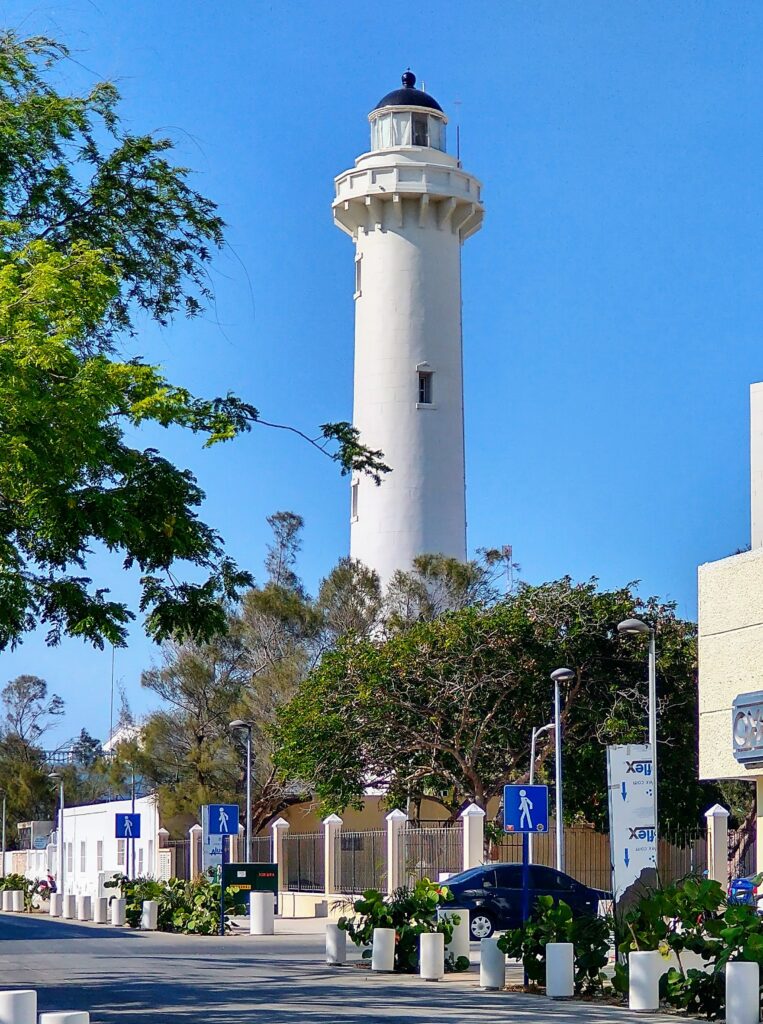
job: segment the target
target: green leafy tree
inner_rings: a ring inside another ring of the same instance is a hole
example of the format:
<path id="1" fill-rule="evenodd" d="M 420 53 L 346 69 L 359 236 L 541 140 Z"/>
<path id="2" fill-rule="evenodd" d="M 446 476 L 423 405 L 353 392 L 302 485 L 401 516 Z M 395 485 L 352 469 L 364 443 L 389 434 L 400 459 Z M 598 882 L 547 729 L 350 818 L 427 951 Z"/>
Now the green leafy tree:
<path id="1" fill-rule="evenodd" d="M 23 40 L 7 32 L 0 37 L 0 493 L 0 650 L 18 643 L 27 631 L 43 625 L 52 644 L 68 633 L 97 645 L 123 645 L 135 611 L 92 580 L 87 571 L 90 553 L 98 543 L 140 573 L 140 608 L 148 634 L 158 641 L 181 635 L 203 643 L 228 625 L 224 606 L 252 581 L 225 553 L 220 535 L 197 514 L 204 495 L 192 473 L 175 466 L 152 447 L 143 449 L 127 442 L 141 425 L 177 426 L 203 436 L 205 446 L 229 440 L 261 421 L 257 409 L 233 395 L 200 399 L 139 358 L 122 355 L 141 317 L 165 324 L 179 312 L 193 318 L 209 298 L 208 264 L 223 239 L 223 224 L 213 203 L 192 188 L 188 169 L 172 163 L 170 140 L 126 132 L 118 116 L 119 95 L 111 83 L 98 83 L 84 96 L 63 95 L 52 83 L 67 52 L 63 45 L 41 37 Z M 367 472 L 378 481 L 386 470 L 379 453 L 361 446 L 356 429 L 347 423 L 325 424 L 316 437 L 301 435 L 337 462 L 343 472 Z M 176 575 L 179 563 L 194 569 L 196 582 L 185 582 Z"/>
<path id="2" fill-rule="evenodd" d="M 676 617 L 673 605 L 639 600 L 631 586 L 601 592 L 595 580 L 577 584 L 566 578 L 539 586 L 521 585 L 493 607 L 470 606 L 419 622 L 385 640 L 350 636 L 326 654 L 278 716 L 276 762 L 286 777 L 301 779 L 312 787 L 328 811 L 359 803 L 368 784 L 388 786 L 390 803 L 427 795 L 439 800 L 454 815 L 470 800 L 486 807 L 507 782 L 528 779 L 530 731 L 551 718 L 552 670 L 566 664 L 576 673 L 563 695 L 562 723 L 565 736 L 565 809 L 569 818 L 590 821 L 603 828 L 607 818 L 605 744 L 644 741 L 646 719 L 646 648 L 616 632 L 617 622 L 635 613 L 653 623 L 658 632 L 660 813 L 662 827 L 697 825 L 699 813 L 718 797 L 716 789 L 696 782 L 696 628 Z M 547 781 L 551 741 L 540 744 L 536 772 L 540 781 Z"/>
<path id="3" fill-rule="evenodd" d="M 6 684 L 0 693 L 5 716 L 4 731 L 19 738 L 30 749 L 35 746 L 43 735 L 53 726 L 55 719 L 64 714 L 64 701 L 56 694 L 48 695 L 48 686 L 46 681 L 37 676 L 22 674 Z"/>

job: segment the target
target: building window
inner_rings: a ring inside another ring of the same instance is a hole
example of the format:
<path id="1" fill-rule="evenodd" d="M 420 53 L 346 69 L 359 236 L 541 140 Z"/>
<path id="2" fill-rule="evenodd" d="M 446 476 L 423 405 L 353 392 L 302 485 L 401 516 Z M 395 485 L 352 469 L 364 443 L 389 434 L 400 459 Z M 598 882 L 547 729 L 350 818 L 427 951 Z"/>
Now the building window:
<path id="1" fill-rule="evenodd" d="M 429 147 L 429 125 L 427 115 L 413 114 L 412 119 L 412 145 L 416 146 Z"/>
<path id="2" fill-rule="evenodd" d="M 126 840 L 120 838 L 117 842 L 117 866 L 125 866 L 126 844 Z"/>
<path id="3" fill-rule="evenodd" d="M 354 298 L 356 299 L 360 297 L 361 293 L 361 274 L 362 254 L 357 254 L 355 260 L 355 287 Z"/>
<path id="4" fill-rule="evenodd" d="M 86 844 L 84 841 L 80 843 L 80 872 L 85 873 L 87 869 L 86 862 Z"/>
<path id="5" fill-rule="evenodd" d="M 141 877 L 143 876 L 144 861 L 144 851 L 142 845 L 138 851 L 138 876 Z"/>
<path id="6" fill-rule="evenodd" d="M 103 870 L 103 841 L 99 840 L 97 843 L 97 871 L 99 872 Z"/>
<path id="7" fill-rule="evenodd" d="M 359 483 L 356 479 L 351 486 L 351 518 L 353 521 L 358 519 L 358 497 Z"/>
<path id="8" fill-rule="evenodd" d="M 418 374 L 418 404 L 423 405 L 427 405 L 432 404 L 432 380 L 433 372 L 421 371 Z"/>
<path id="9" fill-rule="evenodd" d="M 69 842 L 66 846 L 66 868 L 67 874 L 71 875 L 73 871 L 73 844 Z"/>
<path id="10" fill-rule="evenodd" d="M 154 871 L 154 841 L 149 839 L 148 846 L 148 868 L 149 874 L 153 875 Z"/>

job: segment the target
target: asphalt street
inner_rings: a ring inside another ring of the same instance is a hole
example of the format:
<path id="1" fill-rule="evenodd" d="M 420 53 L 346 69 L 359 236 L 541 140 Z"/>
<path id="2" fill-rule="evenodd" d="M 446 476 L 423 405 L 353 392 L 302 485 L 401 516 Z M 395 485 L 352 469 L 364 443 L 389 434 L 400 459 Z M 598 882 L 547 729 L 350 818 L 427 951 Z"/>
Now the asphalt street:
<path id="1" fill-rule="evenodd" d="M 180 1024 L 202 1021 L 206 1024 L 309 1024 L 320 1021 L 341 1024 L 425 1024 L 478 1021 L 482 1024 L 573 1024 L 634 1024 L 644 1016 L 607 1006 L 550 1000 L 513 993 L 484 993 L 479 990 L 477 974 L 449 976 L 441 983 L 423 983 L 418 977 L 375 975 L 356 967 L 330 968 L 324 964 L 324 924 L 314 921 L 277 921 L 277 936 L 186 937 L 64 922 L 35 916 L 0 914 L 0 988 L 36 988 L 40 1011 L 90 1010 L 92 1024 Z M 649 1016 L 651 1021 L 675 1023 L 675 1017 Z M 509 967 L 509 980 L 519 980 L 518 968 Z"/>

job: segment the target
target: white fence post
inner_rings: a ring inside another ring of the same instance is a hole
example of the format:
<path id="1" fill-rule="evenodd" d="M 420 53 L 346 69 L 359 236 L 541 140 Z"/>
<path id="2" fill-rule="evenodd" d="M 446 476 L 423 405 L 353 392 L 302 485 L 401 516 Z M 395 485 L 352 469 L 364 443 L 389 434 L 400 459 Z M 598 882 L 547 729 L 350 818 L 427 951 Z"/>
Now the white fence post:
<path id="1" fill-rule="evenodd" d="M 280 817 L 271 824 L 272 836 L 272 845 L 273 861 L 277 866 L 279 890 L 286 891 L 288 887 L 286 847 L 286 837 L 291 824 L 285 819 Z"/>
<path id="2" fill-rule="evenodd" d="M 192 881 L 202 873 L 202 866 L 200 854 L 200 847 L 197 841 L 202 832 L 202 827 L 198 824 L 193 824 L 188 831 L 189 839 L 189 873 Z"/>
<path id="3" fill-rule="evenodd" d="M 399 848 L 400 836 L 407 822 L 407 815 L 401 809 L 394 809 L 386 815 L 387 831 L 387 893 L 391 894 L 401 885 Z"/>
<path id="4" fill-rule="evenodd" d="M 341 832 L 343 821 L 337 814 L 331 814 L 323 820 L 324 836 L 324 891 L 326 895 L 338 893 L 341 881 L 338 875 L 335 853 L 337 838 Z"/>
<path id="5" fill-rule="evenodd" d="M 477 805 L 473 803 L 466 807 L 460 816 L 463 826 L 463 871 L 481 865 L 484 861 L 484 825 L 485 811 Z"/>
<path id="6" fill-rule="evenodd" d="M 707 824 L 707 851 L 708 877 L 717 881 L 725 888 L 728 882 L 728 825 L 729 811 L 717 803 L 705 813 Z"/>

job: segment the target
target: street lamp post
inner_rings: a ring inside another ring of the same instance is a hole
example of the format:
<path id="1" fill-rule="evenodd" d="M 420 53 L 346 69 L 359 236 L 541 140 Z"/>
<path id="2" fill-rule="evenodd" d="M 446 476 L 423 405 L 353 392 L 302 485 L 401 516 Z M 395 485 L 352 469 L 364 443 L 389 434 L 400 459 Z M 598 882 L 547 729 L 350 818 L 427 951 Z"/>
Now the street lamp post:
<path id="1" fill-rule="evenodd" d="M 58 891 L 63 895 L 65 891 L 64 885 L 65 879 L 64 840 L 64 781 L 63 776 L 56 772 L 51 772 L 48 777 L 52 780 L 59 780 L 59 817 L 58 840 Z"/>
<path id="2" fill-rule="evenodd" d="M 6 816 L 7 794 L 5 790 L 2 790 L 2 817 L 2 877 L 5 877 L 6 872 L 5 867 L 6 839 Z"/>
<path id="3" fill-rule="evenodd" d="M 649 634 L 648 677 L 648 742 L 651 748 L 652 762 L 652 773 L 654 792 L 654 825 L 657 829 L 657 731 L 656 667 L 656 637 L 654 628 L 641 620 L 633 618 L 629 618 L 619 623 L 617 628 L 619 633 L 627 635 Z M 655 846 L 655 867 L 657 867 L 657 852 L 658 846 Z"/>
<path id="4" fill-rule="evenodd" d="M 572 681 L 575 677 L 574 671 L 566 667 L 562 667 L 552 672 L 550 677 L 554 684 L 554 714 L 555 736 L 555 779 L 556 813 L 556 865 L 558 870 L 563 871 L 565 866 L 563 832 L 562 758 L 562 744 L 560 704 L 560 684 Z"/>
<path id="5" fill-rule="evenodd" d="M 246 761 L 246 861 L 250 863 L 252 859 L 252 817 L 251 780 L 252 758 L 252 723 L 238 719 L 230 722 L 230 729 L 234 731 L 241 730 L 246 730 L 247 736 Z"/>
<path id="6" fill-rule="evenodd" d="M 554 728 L 554 723 L 552 722 L 540 727 L 534 727 L 531 734 L 531 748 L 529 778 L 529 785 L 533 785 L 534 777 L 536 754 L 536 741 L 538 736 Z M 529 863 L 532 863 L 533 853 L 533 841 L 534 837 L 531 832 L 528 837 L 528 857 Z"/>

